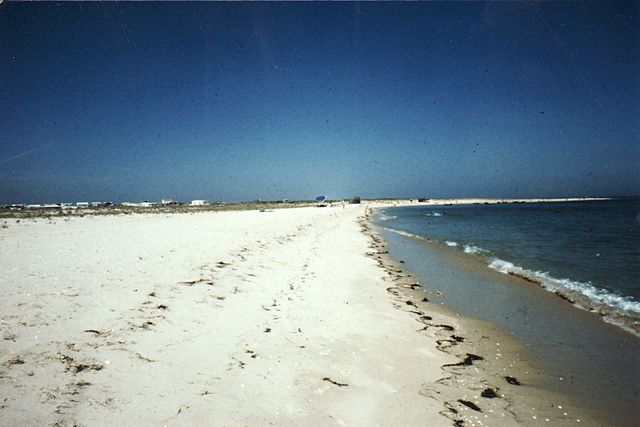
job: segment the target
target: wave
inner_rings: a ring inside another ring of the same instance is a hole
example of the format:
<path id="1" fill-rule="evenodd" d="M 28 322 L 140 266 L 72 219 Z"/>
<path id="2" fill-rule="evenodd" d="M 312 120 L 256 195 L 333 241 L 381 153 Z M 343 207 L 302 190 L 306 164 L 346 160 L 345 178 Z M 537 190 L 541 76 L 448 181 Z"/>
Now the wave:
<path id="1" fill-rule="evenodd" d="M 404 231 L 391 228 L 386 228 L 385 226 L 384 230 L 395 233 L 399 235 L 416 239 L 425 240 L 429 240 L 421 236 L 410 233 Z"/>
<path id="2" fill-rule="evenodd" d="M 472 244 L 463 244 L 453 241 L 443 241 L 448 247 L 461 247 L 464 253 L 480 257 L 488 263 L 488 267 L 501 273 L 510 275 L 540 286 L 577 307 L 600 314 L 604 321 L 617 326 L 640 337 L 640 302 L 629 296 L 622 296 L 608 290 L 595 286 L 589 282 L 581 282 L 564 278 L 556 278 L 546 272 L 529 270 L 502 259 L 492 257 L 492 252 Z M 400 230 L 389 228 L 383 228 L 387 231 L 410 238 L 429 241 L 428 238 Z"/>
<path id="3" fill-rule="evenodd" d="M 471 254 L 488 253 L 489 251 L 474 245 L 464 245 L 462 250 L 466 253 Z"/>
<path id="4" fill-rule="evenodd" d="M 494 259 L 490 262 L 489 267 L 501 273 L 508 274 L 539 285 L 575 305 L 586 310 L 598 312 L 606 322 L 611 323 L 640 336 L 640 303 L 631 297 L 619 295 L 607 290 L 597 287 L 590 283 L 580 282 L 568 279 L 553 277 L 546 272 L 528 270 L 501 259 Z"/>
<path id="5" fill-rule="evenodd" d="M 385 221 L 390 220 L 397 219 L 397 216 L 390 215 L 392 216 L 381 215 L 379 219 L 381 221 Z"/>
<path id="6" fill-rule="evenodd" d="M 430 213 L 426 213 L 425 216 L 432 217 L 440 217 L 444 215 L 443 213 L 439 212 L 428 212 Z"/>

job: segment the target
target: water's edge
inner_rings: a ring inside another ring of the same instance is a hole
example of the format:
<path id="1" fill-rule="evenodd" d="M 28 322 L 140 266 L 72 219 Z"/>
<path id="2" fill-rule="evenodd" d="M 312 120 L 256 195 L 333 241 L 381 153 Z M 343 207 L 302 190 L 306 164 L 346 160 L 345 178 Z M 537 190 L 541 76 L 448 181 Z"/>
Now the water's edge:
<path id="1" fill-rule="evenodd" d="M 529 342 L 504 325 L 463 310 L 451 304 L 439 288 L 437 272 L 416 268 L 424 259 L 415 261 L 398 247 L 398 239 L 411 239 L 407 236 L 392 236 L 371 218 L 370 224 L 375 235 L 380 236 L 385 253 L 376 254 L 378 260 L 384 260 L 387 270 L 393 272 L 399 280 L 408 280 L 415 284 L 417 277 L 422 285 L 419 289 L 412 287 L 411 291 L 426 295 L 428 310 L 439 312 L 457 319 L 462 330 L 475 332 L 477 336 L 466 340 L 467 350 L 478 353 L 487 352 L 492 353 L 491 367 L 484 361 L 476 363 L 480 372 L 472 375 L 477 377 L 465 381 L 497 384 L 504 383 L 504 372 L 509 371 L 526 378 L 526 383 L 531 387 L 526 390 L 519 389 L 515 400 L 508 405 L 517 413 L 529 411 L 532 421 L 542 415 L 531 412 L 531 408 L 544 406 L 555 409 L 545 415 L 545 419 L 551 417 L 555 425 L 567 425 L 578 422 L 596 425 L 625 425 L 637 415 L 637 409 L 633 409 L 633 396 L 626 395 L 624 400 L 631 404 L 626 415 L 616 409 L 616 399 L 601 402 L 597 392 L 609 393 L 609 387 L 599 391 L 599 382 L 608 383 L 608 378 L 588 378 L 578 382 L 573 372 L 563 371 L 562 363 L 548 363 L 540 354 L 537 344 Z M 558 310 L 557 304 L 565 305 L 564 309 L 581 313 L 570 320 L 583 322 L 586 316 L 598 321 L 608 332 L 615 327 L 600 322 L 591 313 L 573 308 L 563 300 L 539 288 L 535 298 L 546 304 L 548 299 L 554 300 L 554 309 Z M 466 267 L 438 259 L 431 259 L 428 266 L 449 264 L 439 271 L 443 276 Z M 586 401 L 579 390 L 586 381 L 594 391 Z M 553 340 L 543 345 L 543 352 L 551 352 L 563 344 Z M 504 276 L 513 288 L 515 281 L 526 281 L 514 275 L 508 276 L 493 270 L 494 275 Z M 501 347 L 493 343 L 487 347 L 488 336 L 498 337 L 496 342 L 502 341 Z M 472 267 L 466 274 L 476 281 L 479 272 Z M 633 393 L 638 388 L 628 388 L 621 393 Z M 471 301 L 477 305 L 482 305 L 483 301 Z M 636 373 L 631 371 L 629 375 L 632 380 Z M 524 420 L 519 415 L 518 422 L 523 424 Z M 559 412 L 558 406 L 566 409 Z M 565 412 L 569 407 L 573 412 Z M 522 287 L 522 283 L 514 285 Z M 622 404 L 623 409 L 628 405 Z"/>
<path id="2" fill-rule="evenodd" d="M 602 289 L 597 288 L 590 284 L 578 282 L 568 279 L 555 278 L 544 272 L 528 270 L 503 259 L 492 257 L 486 257 L 486 266 L 503 274 L 510 275 L 539 286 L 548 291 L 577 308 L 598 314 L 603 321 L 614 325 L 640 338 L 640 323 L 638 313 L 640 313 L 640 304 L 630 298 L 617 295 Z M 443 251 L 458 248 L 459 244 L 454 241 L 445 241 L 443 247 L 436 247 L 441 243 L 434 240 L 393 228 L 383 227 L 383 230 L 412 239 L 421 240 L 428 243 L 433 249 Z M 489 252 L 476 246 L 464 245 L 460 250 L 467 255 L 483 255 Z"/>
<path id="3" fill-rule="evenodd" d="M 453 366 L 442 366 L 443 378 L 435 385 L 419 393 L 445 401 L 443 413 L 456 425 L 468 425 L 482 421 L 491 425 L 539 425 L 543 422 L 547 425 L 625 425 L 612 420 L 570 396 L 548 387 L 548 383 L 560 380 L 532 358 L 528 346 L 498 325 L 458 313 L 455 309 L 437 301 L 437 294 L 421 286 L 427 278 L 415 275 L 405 260 L 393 257 L 394 253 L 389 254 L 389 241 L 383 237 L 384 229 L 372 221 L 373 210 L 369 210 L 366 220 L 362 222 L 363 231 L 373 239 L 372 250 L 367 255 L 374 259 L 386 272 L 387 278 L 394 285 L 387 288 L 397 303 L 396 308 L 406 311 L 415 317 L 421 326 L 420 331 L 426 335 L 437 338 L 438 349 L 454 356 L 461 361 Z M 468 401 L 474 404 L 479 411 L 468 406 Z"/>

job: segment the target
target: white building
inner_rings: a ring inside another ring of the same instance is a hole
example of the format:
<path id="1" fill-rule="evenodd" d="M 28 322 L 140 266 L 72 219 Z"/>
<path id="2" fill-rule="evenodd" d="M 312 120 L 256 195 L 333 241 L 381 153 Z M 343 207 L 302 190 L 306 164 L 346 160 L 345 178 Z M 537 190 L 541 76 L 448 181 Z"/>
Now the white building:
<path id="1" fill-rule="evenodd" d="M 206 200 L 192 200 L 190 204 L 192 206 L 205 206 L 209 204 Z"/>

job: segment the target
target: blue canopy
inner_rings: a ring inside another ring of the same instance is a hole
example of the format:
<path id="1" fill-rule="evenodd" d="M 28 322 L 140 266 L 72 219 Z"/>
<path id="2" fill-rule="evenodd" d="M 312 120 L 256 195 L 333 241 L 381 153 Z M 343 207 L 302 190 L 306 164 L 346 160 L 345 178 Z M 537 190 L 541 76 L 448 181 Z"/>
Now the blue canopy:
<path id="1" fill-rule="evenodd" d="M 326 200 L 326 196 L 322 195 L 320 196 L 318 196 L 314 199 L 318 202 L 322 202 Z"/>

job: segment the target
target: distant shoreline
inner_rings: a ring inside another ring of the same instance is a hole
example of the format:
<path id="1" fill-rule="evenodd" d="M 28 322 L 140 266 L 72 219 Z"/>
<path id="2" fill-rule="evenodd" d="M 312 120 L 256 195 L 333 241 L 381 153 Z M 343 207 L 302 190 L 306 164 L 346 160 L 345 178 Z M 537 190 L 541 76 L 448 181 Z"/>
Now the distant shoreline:
<path id="1" fill-rule="evenodd" d="M 384 205 L 393 204 L 424 205 L 455 205 L 478 204 L 502 204 L 513 203 L 517 204 L 522 203 L 550 203 L 573 202 L 605 201 L 618 199 L 614 197 L 573 197 L 571 198 L 521 198 L 517 199 L 509 198 L 441 198 L 419 199 L 379 199 L 367 200 L 368 204 L 372 202 L 386 204 Z"/>
<path id="2" fill-rule="evenodd" d="M 85 206 L 52 204 L 32 205 L 17 204 L 11 205 L 0 205 L 0 218 L 45 218 L 57 216 L 69 217 L 91 215 L 123 215 L 138 213 L 186 213 L 212 211 L 224 211 L 265 210 L 319 206 L 316 202 L 308 200 L 287 200 L 285 201 L 252 201 L 225 203 L 221 202 L 213 202 L 203 205 L 191 205 L 184 203 L 167 205 L 155 204 L 149 205 L 128 203 L 99 206 Z M 615 197 L 574 197 L 572 198 L 533 198 L 527 199 L 493 198 L 376 198 L 359 200 L 356 204 L 386 206 L 425 206 L 487 204 L 553 203 L 574 202 L 604 201 L 620 199 Z M 354 204 L 354 200 L 342 199 L 323 202 L 322 207 L 342 206 L 344 204 Z"/>

